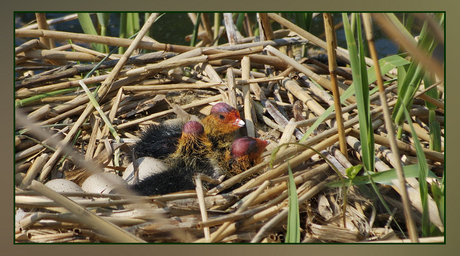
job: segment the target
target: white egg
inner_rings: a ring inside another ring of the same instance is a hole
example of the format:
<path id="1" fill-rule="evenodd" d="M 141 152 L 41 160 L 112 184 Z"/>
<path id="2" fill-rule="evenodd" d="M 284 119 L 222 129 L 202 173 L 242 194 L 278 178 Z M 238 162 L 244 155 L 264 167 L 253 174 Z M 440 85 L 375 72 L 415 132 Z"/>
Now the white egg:
<path id="1" fill-rule="evenodd" d="M 44 185 L 52 189 L 57 192 L 84 192 L 82 188 L 75 183 L 71 181 L 64 179 L 54 179 L 49 181 Z M 71 198 L 82 198 L 80 197 L 68 197 Z"/>
<path id="2" fill-rule="evenodd" d="M 55 179 L 48 181 L 45 185 L 55 191 L 60 192 L 83 192 L 83 189 L 75 183 L 71 181 L 64 179 Z"/>
<path id="3" fill-rule="evenodd" d="M 94 174 L 90 176 L 84 181 L 82 185 L 82 189 L 87 192 L 90 193 L 108 194 L 113 190 L 122 187 L 127 187 L 127 182 L 119 176 L 111 173 L 102 172 L 100 173 Z"/>
<path id="4" fill-rule="evenodd" d="M 149 157 L 143 157 L 136 160 L 138 165 L 139 179 L 140 181 L 149 176 L 165 171 L 168 167 L 161 161 L 155 158 Z M 133 163 L 130 163 L 124 172 L 123 176 L 122 178 L 130 185 L 134 184 L 134 172 Z"/>

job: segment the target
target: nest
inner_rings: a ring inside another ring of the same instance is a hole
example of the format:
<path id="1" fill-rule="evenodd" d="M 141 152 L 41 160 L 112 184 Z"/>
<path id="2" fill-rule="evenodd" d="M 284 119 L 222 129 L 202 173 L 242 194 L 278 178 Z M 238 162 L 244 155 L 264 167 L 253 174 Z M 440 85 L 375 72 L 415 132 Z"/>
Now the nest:
<path id="1" fill-rule="evenodd" d="M 378 183 L 377 187 L 392 212 L 387 211 L 369 184 L 357 186 L 330 186 L 347 175 L 345 169 L 362 163 L 356 105 L 352 96 L 348 100 L 350 105 L 341 110 L 345 123 L 344 135 L 339 135 L 331 113 L 305 140 L 305 133 L 333 102 L 330 90 L 313 84 L 330 84 L 328 66 L 312 58 L 299 59 L 297 68 L 290 67 L 296 56 L 307 41 L 295 35 L 287 38 L 286 30 L 275 31 L 273 40 L 254 43 L 246 37 L 247 43 L 210 48 L 139 42 L 136 48 L 154 51 L 125 59 L 120 55 L 113 55 L 100 66 L 95 65 L 104 55 L 77 45 L 70 45 L 48 50 L 35 38 L 16 48 L 16 180 L 16 243 L 123 243 L 138 242 L 161 243 L 248 243 L 283 243 L 286 237 L 288 209 L 288 169 L 292 169 L 298 199 L 301 241 L 307 243 L 346 243 L 378 241 L 399 241 L 408 237 L 399 182 Z M 247 125 L 239 131 L 241 135 L 247 135 L 270 141 L 265 153 L 263 162 L 233 177 L 226 179 L 207 192 L 198 186 L 196 190 L 157 196 L 141 197 L 125 191 L 115 194 L 76 192 L 56 192 L 42 185 L 51 179 L 67 178 L 77 182 L 96 172 L 111 172 L 121 176 L 127 165 L 131 146 L 146 125 L 188 115 L 203 117 L 209 114 L 211 104 L 220 101 L 238 108 Z M 381 113 L 378 95 L 371 97 L 375 123 L 376 169 L 382 172 L 391 169 L 394 163 Z M 406 132 L 405 140 L 398 144 L 404 164 L 416 164 L 416 154 L 410 133 Z M 425 153 L 431 171 L 440 177 L 444 173 L 444 154 L 426 148 Z M 415 100 L 411 114 L 421 127 L 418 131 L 423 142 L 428 134 L 423 129 L 428 119 L 428 109 Z M 46 31 L 46 38 L 68 38 L 90 42 L 90 37 L 55 31 Z M 339 67 L 337 81 L 345 90 L 351 83 L 351 70 L 346 67 Z M 443 232 L 443 224 L 430 196 L 430 222 Z M 410 198 L 420 198 L 416 178 L 408 178 L 406 185 Z M 422 206 L 417 200 L 412 200 L 413 221 L 420 227 Z M 80 86 L 79 81 L 84 82 L 96 96 L 100 109 L 96 109 Z M 386 90 L 388 99 L 397 98 L 396 87 L 390 83 Z M 111 38 L 115 45 L 129 47 L 133 40 Z M 37 37 L 33 30 L 16 31 L 16 37 Z M 339 136 L 344 136 L 348 145 L 345 154 L 339 145 Z M 95 67 L 98 72 L 83 80 L 82 75 Z M 442 109 L 437 109 L 436 117 L 444 126 Z M 264 49 L 277 56 L 261 53 Z M 106 124 L 107 120 L 113 127 L 112 132 Z M 307 50 L 315 48 L 307 43 Z M 43 72 L 34 75 L 35 69 Z"/>

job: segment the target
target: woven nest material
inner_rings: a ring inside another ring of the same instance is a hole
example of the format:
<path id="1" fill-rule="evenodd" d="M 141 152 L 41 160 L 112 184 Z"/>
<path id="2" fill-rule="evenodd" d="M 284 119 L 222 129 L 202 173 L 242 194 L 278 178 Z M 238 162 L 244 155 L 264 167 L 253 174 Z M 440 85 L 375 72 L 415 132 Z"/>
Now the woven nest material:
<path id="1" fill-rule="evenodd" d="M 230 243 L 266 242 L 270 243 L 285 242 L 288 211 L 288 167 L 292 169 L 298 197 L 301 241 L 308 243 L 348 243 L 382 240 L 390 241 L 408 237 L 398 182 L 376 185 L 392 212 L 387 212 L 369 184 L 347 187 L 347 196 L 344 200 L 344 187 L 328 185 L 340 178 L 331 165 L 343 176 L 347 167 L 362 163 L 356 108 L 353 104 L 343 110 L 348 155 L 343 155 L 338 147 L 339 136 L 330 115 L 305 141 L 298 145 L 310 126 L 331 104 L 330 92 L 313 84 L 317 78 L 326 79 L 329 74 L 326 64 L 302 58 L 298 63 L 307 71 L 318 77 L 308 76 L 280 58 L 260 53 L 266 45 L 242 44 L 237 48 L 223 46 L 220 50 L 198 52 L 192 56 L 187 54 L 200 47 L 176 48 L 170 45 L 170 51 L 157 51 L 130 57 L 110 84 L 105 84 L 120 57 L 116 55 L 89 78 L 83 79 L 92 90 L 102 82 L 97 101 L 120 139 L 114 137 L 97 110 L 86 111 L 91 104 L 78 82 L 95 64 L 77 64 L 78 56 L 60 50 L 66 59 L 53 59 L 53 55 L 38 57 L 32 53 L 43 50 L 38 42 L 30 42 L 36 45 L 17 54 L 16 96 L 16 196 L 16 243 L 55 243 L 132 242 L 177 243 L 209 242 Z M 211 104 L 222 101 L 236 107 L 246 122 L 246 126 L 239 130 L 240 135 L 250 135 L 270 142 L 263 155 L 263 162 L 233 177 L 227 179 L 208 191 L 186 191 L 165 195 L 142 197 L 126 191 L 113 194 L 99 194 L 80 192 L 52 192 L 41 184 L 63 177 L 79 184 L 93 173 L 102 171 L 122 175 L 130 160 L 130 147 L 147 125 L 190 115 L 202 118 L 209 113 Z M 380 110 L 375 113 L 376 168 L 381 171 L 393 168 L 390 147 Z M 280 49 L 287 58 L 293 59 L 292 53 L 301 50 L 305 41 L 299 37 L 288 37 L 280 31 L 274 31 L 285 38 L 274 42 L 271 47 Z M 426 157 L 431 171 L 440 177 L 444 173 L 444 154 L 426 149 Z M 406 133 L 406 140 L 399 143 L 405 165 L 417 164 L 410 133 Z M 412 115 L 423 128 L 428 119 L 428 110 L 415 100 Z M 350 68 L 340 67 L 338 82 L 346 88 L 351 82 Z M 415 178 L 408 178 L 407 191 L 411 197 L 420 197 Z M 443 225 L 437 211 L 432 211 L 430 222 L 443 232 Z M 420 227 L 421 206 L 413 201 L 414 221 Z M 444 115 L 440 110 L 435 114 L 443 130 Z M 387 91 L 389 99 L 398 96 L 391 86 Z M 378 97 L 371 97 L 374 111 L 379 106 Z M 48 70 L 30 76 L 37 69 Z M 354 103 L 354 97 L 350 97 L 347 103 Z M 436 206 L 430 196 L 430 207 Z M 92 52 L 81 55 L 95 57 Z"/>

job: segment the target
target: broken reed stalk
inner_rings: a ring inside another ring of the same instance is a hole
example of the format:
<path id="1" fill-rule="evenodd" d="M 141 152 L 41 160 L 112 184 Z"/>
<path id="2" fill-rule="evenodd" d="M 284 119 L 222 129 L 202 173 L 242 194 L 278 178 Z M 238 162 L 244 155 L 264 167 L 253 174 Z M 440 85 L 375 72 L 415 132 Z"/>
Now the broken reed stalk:
<path id="1" fill-rule="evenodd" d="M 201 216 L 202 221 L 204 222 L 208 220 L 207 211 L 204 200 L 204 195 L 201 177 L 200 175 L 196 175 L 195 180 L 197 197 L 198 199 Z M 211 239 L 210 231 L 209 227 L 206 227 L 202 230 L 204 230 L 204 234 L 206 241 L 210 241 Z"/>
<path id="2" fill-rule="evenodd" d="M 45 45 L 37 39 L 33 39 L 15 48 L 15 55 L 17 55 L 21 53 L 29 50 L 35 48 L 39 48 L 46 49 L 46 45 Z"/>
<path id="3" fill-rule="evenodd" d="M 237 101 L 235 83 L 235 78 L 234 71 L 232 67 L 229 67 L 227 70 L 227 82 L 229 101 L 229 105 L 235 108 L 236 110 L 237 106 Z"/>
<path id="4" fill-rule="evenodd" d="M 336 117 L 336 123 L 338 128 L 340 149 L 343 155 L 346 157 L 348 156 L 347 151 L 347 145 L 345 139 L 343 123 L 343 119 L 341 110 L 340 97 L 338 89 L 337 80 L 337 65 L 336 54 L 337 44 L 333 21 L 331 13 L 324 13 L 323 16 L 326 35 L 327 48 L 328 58 L 328 64 L 330 75 L 331 83 L 331 87 L 333 95 Z"/>
<path id="5" fill-rule="evenodd" d="M 401 185 L 406 183 L 404 174 L 401 162 L 399 160 L 400 158 L 399 149 L 396 143 L 396 138 L 395 133 L 393 127 L 393 123 L 387 101 L 386 95 L 384 91 L 383 81 L 378 60 L 377 52 L 375 46 L 373 36 L 372 23 L 371 19 L 370 14 L 363 14 L 363 20 L 371 56 L 374 62 L 374 67 L 376 68 L 377 82 L 380 94 L 383 110 L 386 127 L 391 148 L 395 158 L 395 167 L 399 181 Z M 409 236 L 412 242 L 419 242 L 418 238 L 418 234 L 416 228 L 415 223 L 412 217 L 411 204 L 407 191 L 404 185 L 401 190 L 401 195 L 404 207 L 404 212 L 406 219 L 406 225 L 409 232 Z"/>
<path id="6" fill-rule="evenodd" d="M 46 13 L 35 13 L 36 18 L 37 20 L 38 28 L 47 30 L 49 29 L 48 25 L 46 21 Z M 55 47 L 55 43 L 53 39 L 50 38 L 40 37 L 40 41 L 49 49 L 50 49 Z"/>
<path id="7" fill-rule="evenodd" d="M 24 189 L 25 189 L 31 184 L 32 180 L 34 180 L 37 175 L 41 170 L 49 157 L 48 154 L 44 153 L 37 158 L 28 170 L 26 175 L 19 186 L 19 188 Z"/>
<path id="8" fill-rule="evenodd" d="M 257 13 L 257 16 L 259 25 L 259 29 L 261 41 L 270 40 L 274 39 L 274 35 L 273 32 L 268 15 L 266 14 L 268 13 Z"/>
<path id="9" fill-rule="evenodd" d="M 252 114 L 252 104 L 250 94 L 250 86 L 249 84 L 245 84 L 242 88 L 244 101 L 244 113 L 245 123 L 247 131 L 248 136 L 253 137 L 255 137 L 255 131 L 254 122 Z M 244 56 L 242 60 L 241 67 L 242 65 L 242 79 L 245 80 L 249 80 L 250 78 L 249 72 L 250 70 L 250 60 L 248 56 Z"/>

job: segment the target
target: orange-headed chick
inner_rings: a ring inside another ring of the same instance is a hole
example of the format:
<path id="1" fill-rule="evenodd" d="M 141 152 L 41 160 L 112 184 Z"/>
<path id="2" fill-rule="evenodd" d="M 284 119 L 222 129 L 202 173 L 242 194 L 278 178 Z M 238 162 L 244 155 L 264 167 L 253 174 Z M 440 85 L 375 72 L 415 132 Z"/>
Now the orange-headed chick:
<path id="1" fill-rule="evenodd" d="M 183 128 L 182 134 L 178 142 L 177 150 L 164 161 L 170 166 L 167 170 L 150 176 L 144 179 L 140 182 L 131 186 L 132 190 L 141 195 L 147 196 L 152 195 L 165 194 L 187 190 L 192 190 L 195 188 L 194 177 L 197 173 L 202 173 L 212 178 L 217 179 L 222 173 L 219 167 L 218 167 L 208 159 L 210 144 L 204 132 L 204 128 L 199 122 L 191 121 L 185 124 Z"/>
<path id="2" fill-rule="evenodd" d="M 261 140 L 256 138 L 248 137 L 242 137 L 237 139 L 233 142 L 231 146 L 231 150 L 227 152 L 225 157 L 226 159 L 223 166 L 223 171 L 227 178 L 234 176 L 260 163 L 262 160 L 261 156 L 263 152 L 268 144 L 268 141 Z"/>
<path id="3" fill-rule="evenodd" d="M 243 127 L 245 123 L 240 117 L 238 110 L 225 103 L 221 102 L 214 105 L 211 110 L 210 114 L 205 118 L 202 121 L 205 131 L 205 133 L 209 140 L 212 144 L 212 152 L 215 154 L 214 157 L 219 163 L 225 160 L 226 151 L 228 152 L 235 138 L 234 134 L 239 128 Z"/>

